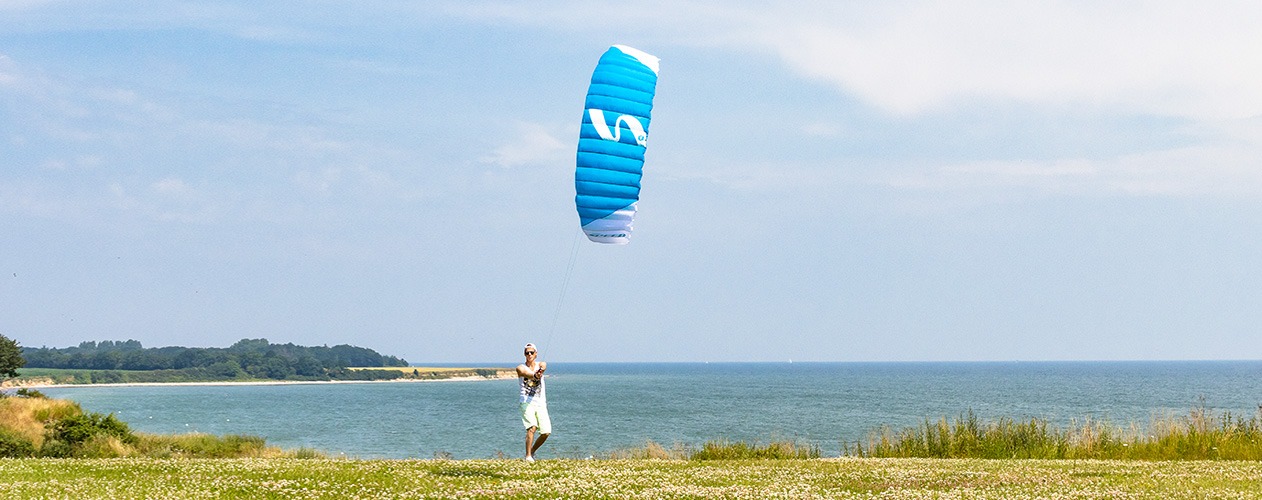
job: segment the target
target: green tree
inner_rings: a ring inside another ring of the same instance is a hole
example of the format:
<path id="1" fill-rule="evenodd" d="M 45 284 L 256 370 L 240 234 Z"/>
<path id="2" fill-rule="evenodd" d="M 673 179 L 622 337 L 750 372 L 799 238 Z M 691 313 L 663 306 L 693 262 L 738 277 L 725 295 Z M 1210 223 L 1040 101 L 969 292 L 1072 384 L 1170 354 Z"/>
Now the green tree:
<path id="1" fill-rule="evenodd" d="M 217 362 L 206 367 L 206 370 L 214 376 L 226 378 L 234 378 L 238 377 L 244 373 L 240 365 L 236 361 L 230 360 L 225 362 Z"/>
<path id="2" fill-rule="evenodd" d="M 116 350 L 112 350 L 98 353 L 94 358 L 92 364 L 92 368 L 102 370 L 115 370 L 120 368 L 124 360 L 124 354 Z"/>
<path id="3" fill-rule="evenodd" d="M 21 354 L 21 349 L 16 342 L 0 334 L 0 377 L 6 378 L 18 376 L 17 369 L 22 367 L 27 363 Z"/>
<path id="4" fill-rule="evenodd" d="M 325 370 L 323 366 L 318 360 L 310 356 L 299 359 L 296 363 L 292 364 L 297 375 L 312 377 L 324 374 Z"/>
<path id="5" fill-rule="evenodd" d="M 284 379 L 296 372 L 285 358 L 277 356 L 265 357 L 264 366 L 266 378 L 273 379 Z"/>

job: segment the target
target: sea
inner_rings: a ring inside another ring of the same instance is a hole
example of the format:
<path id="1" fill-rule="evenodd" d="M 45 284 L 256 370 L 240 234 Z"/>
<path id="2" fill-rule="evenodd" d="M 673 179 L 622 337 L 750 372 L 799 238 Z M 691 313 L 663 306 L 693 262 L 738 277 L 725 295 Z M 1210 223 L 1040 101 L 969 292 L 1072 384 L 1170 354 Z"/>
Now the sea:
<path id="1" fill-rule="evenodd" d="M 539 453 L 540 458 L 583 458 L 655 442 L 666 447 L 720 440 L 760 443 L 787 440 L 818 446 L 824 456 L 836 456 L 883 425 L 896 429 L 971 411 L 984 420 L 1041 418 L 1059 426 L 1090 419 L 1126 427 L 1149 424 L 1155 417 L 1187 415 L 1195 407 L 1254 418 L 1262 408 L 1262 361 L 1146 361 L 1140 362 L 638 363 L 550 363 L 546 394 L 554 432 Z M 243 434 L 265 436 L 269 445 L 287 448 L 311 447 L 339 458 L 466 458 L 523 457 L 525 433 L 519 417 L 517 380 L 489 380 L 263 385 L 147 386 L 85 386 L 42 389 L 49 396 L 77 401 L 85 410 L 116 415 L 138 432 Z"/>

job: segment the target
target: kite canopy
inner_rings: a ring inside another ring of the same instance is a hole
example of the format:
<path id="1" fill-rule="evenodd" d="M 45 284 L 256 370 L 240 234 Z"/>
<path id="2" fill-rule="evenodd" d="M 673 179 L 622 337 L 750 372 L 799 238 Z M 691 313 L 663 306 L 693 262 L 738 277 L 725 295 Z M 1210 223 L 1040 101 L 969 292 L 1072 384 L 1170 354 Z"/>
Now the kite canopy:
<path id="1" fill-rule="evenodd" d="M 575 200 L 582 228 L 590 240 L 599 243 L 628 244 L 639 195 L 651 111 L 658 71 L 658 58 L 631 47 L 613 45 L 600 59 L 593 73 L 586 99 L 577 151 L 575 180 L 576 194 Z"/>

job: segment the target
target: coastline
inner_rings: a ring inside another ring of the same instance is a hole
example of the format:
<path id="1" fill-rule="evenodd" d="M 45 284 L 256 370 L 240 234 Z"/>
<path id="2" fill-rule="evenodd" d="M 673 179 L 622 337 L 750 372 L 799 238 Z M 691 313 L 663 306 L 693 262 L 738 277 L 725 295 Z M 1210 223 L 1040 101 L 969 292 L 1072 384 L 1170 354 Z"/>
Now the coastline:
<path id="1" fill-rule="evenodd" d="M 510 370 L 498 370 L 495 376 L 470 375 L 441 378 L 402 378 L 379 380 L 319 380 L 313 381 L 291 380 L 216 381 L 168 382 L 93 383 L 79 384 L 62 384 L 40 381 L 30 381 L 33 383 L 24 383 L 20 381 L 9 380 L 0 385 L 0 390 L 25 388 L 40 389 L 94 387 L 148 387 L 171 386 L 242 386 L 287 385 L 344 384 L 375 383 L 447 382 L 452 381 L 500 380 L 515 378 L 515 374 Z"/>

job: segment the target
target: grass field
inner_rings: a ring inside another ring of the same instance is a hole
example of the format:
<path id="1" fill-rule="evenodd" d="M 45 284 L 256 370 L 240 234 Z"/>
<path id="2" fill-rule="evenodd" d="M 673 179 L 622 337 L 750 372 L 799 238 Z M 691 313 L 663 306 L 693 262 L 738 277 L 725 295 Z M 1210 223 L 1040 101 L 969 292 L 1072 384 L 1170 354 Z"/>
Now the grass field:
<path id="1" fill-rule="evenodd" d="M 302 459 L 80 459 L 0 459 L 0 499 L 90 499 L 205 498 L 228 499 L 295 498 L 309 499 L 416 498 L 733 498 L 969 498 L 976 499 L 1103 498 L 1151 499 L 1262 498 L 1262 462 L 1188 461 L 1168 462 L 1021 460 L 893 459 L 835 458 L 808 460 L 717 461 L 647 460 L 549 460 L 531 464 L 518 460 L 423 461 Z"/>

